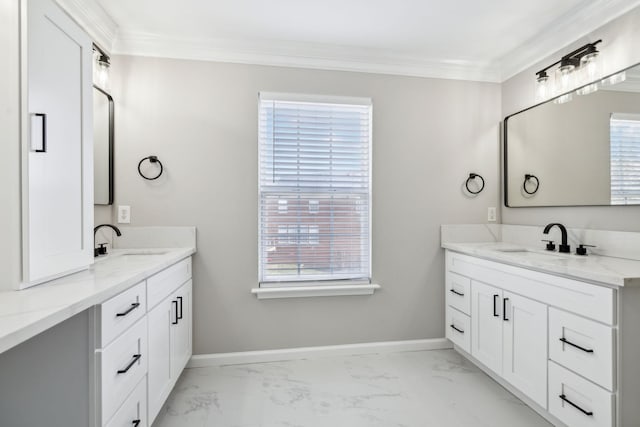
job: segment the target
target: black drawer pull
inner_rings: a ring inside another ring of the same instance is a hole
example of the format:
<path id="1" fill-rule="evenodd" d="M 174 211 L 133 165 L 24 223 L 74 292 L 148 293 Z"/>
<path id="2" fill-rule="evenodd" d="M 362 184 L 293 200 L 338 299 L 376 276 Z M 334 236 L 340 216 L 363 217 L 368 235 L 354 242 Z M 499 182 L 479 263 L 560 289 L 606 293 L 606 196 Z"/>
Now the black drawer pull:
<path id="1" fill-rule="evenodd" d="M 509 298 L 504 298 L 503 301 L 503 320 L 505 321 L 509 321 L 509 319 L 507 317 L 507 310 L 506 305 L 508 300 L 509 302 Z"/>
<path id="2" fill-rule="evenodd" d="M 140 419 L 136 419 L 138 420 L 133 420 L 132 423 L 134 427 L 138 427 L 141 421 Z"/>
<path id="3" fill-rule="evenodd" d="M 183 318 L 183 298 L 182 296 L 178 296 L 177 298 L 179 301 L 179 314 L 177 315 L 177 319 L 180 320 Z"/>
<path id="4" fill-rule="evenodd" d="M 584 409 L 572 402 L 568 399 L 566 397 L 564 394 L 562 394 L 558 397 L 562 400 L 580 411 L 584 414 L 588 416 L 593 416 L 593 412 L 584 410 Z"/>
<path id="5" fill-rule="evenodd" d="M 126 311 L 119 313 L 116 314 L 116 317 L 122 317 L 126 316 L 131 312 L 140 306 L 140 303 L 136 302 L 137 303 L 132 303 L 128 309 Z"/>
<path id="6" fill-rule="evenodd" d="M 132 361 L 128 364 L 126 368 L 117 371 L 118 374 L 123 374 L 127 372 L 141 357 L 143 355 L 139 354 L 134 354 L 133 357 Z"/>
<path id="7" fill-rule="evenodd" d="M 450 292 L 456 295 L 460 296 L 464 296 L 464 293 L 461 293 L 457 291 L 454 289 L 450 289 Z"/>
<path id="8" fill-rule="evenodd" d="M 172 303 L 175 309 L 175 319 L 176 320 L 172 321 L 173 326 L 178 324 L 179 317 L 178 316 L 178 302 L 177 300 L 173 300 Z"/>
<path id="9" fill-rule="evenodd" d="M 493 297 L 493 316 L 495 317 L 499 317 L 499 315 L 497 312 L 497 299 L 499 299 L 499 295 L 498 294 L 494 294 Z"/>
<path id="10" fill-rule="evenodd" d="M 451 324 L 450 327 L 460 333 L 464 334 L 464 330 L 462 330 L 456 327 L 455 325 Z"/>
<path id="11" fill-rule="evenodd" d="M 580 346 L 569 341 L 564 338 L 559 338 L 560 341 L 573 347 L 581 350 L 587 353 L 594 353 L 594 350 L 592 349 L 588 349 Z"/>

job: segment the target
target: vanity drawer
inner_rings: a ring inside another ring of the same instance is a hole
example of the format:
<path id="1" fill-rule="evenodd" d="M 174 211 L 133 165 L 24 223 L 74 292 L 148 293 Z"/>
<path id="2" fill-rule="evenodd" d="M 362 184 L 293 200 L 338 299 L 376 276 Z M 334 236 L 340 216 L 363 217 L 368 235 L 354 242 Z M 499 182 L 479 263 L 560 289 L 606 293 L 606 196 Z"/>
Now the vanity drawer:
<path id="1" fill-rule="evenodd" d="M 132 325 L 146 313 L 146 288 L 144 281 L 110 299 L 104 303 L 98 306 L 99 316 L 101 322 L 99 346 L 102 348 L 106 347 L 110 342 Z"/>
<path id="2" fill-rule="evenodd" d="M 471 313 L 471 280 L 468 278 L 452 272 L 446 272 L 446 301 L 447 305 L 453 307 L 469 316 Z"/>
<path id="3" fill-rule="evenodd" d="M 184 283 L 191 278 L 192 274 L 191 261 L 191 256 L 181 261 L 154 275 L 147 279 L 147 303 L 149 311 Z"/>
<path id="4" fill-rule="evenodd" d="M 550 359 L 612 391 L 614 390 L 614 360 L 615 330 L 609 327 L 554 308 L 549 308 L 549 355 Z"/>
<path id="5" fill-rule="evenodd" d="M 614 395 L 551 361 L 549 361 L 549 412 L 570 427 L 610 427 L 614 425 Z"/>
<path id="6" fill-rule="evenodd" d="M 469 354 L 471 351 L 471 322 L 470 317 L 462 313 L 451 307 L 446 307 L 446 337 L 463 350 Z"/>
<path id="7" fill-rule="evenodd" d="M 109 422 L 104 425 L 106 427 L 130 427 L 134 426 L 141 427 L 148 427 L 147 416 L 147 398 L 146 377 L 145 375 L 122 405 L 116 412 Z"/>
<path id="8" fill-rule="evenodd" d="M 105 424 L 135 387 L 146 375 L 148 355 L 147 350 L 147 326 L 146 317 L 144 317 L 105 348 L 97 353 L 98 372 L 101 372 L 101 382 L 100 387 L 102 400 L 101 411 L 101 423 Z"/>

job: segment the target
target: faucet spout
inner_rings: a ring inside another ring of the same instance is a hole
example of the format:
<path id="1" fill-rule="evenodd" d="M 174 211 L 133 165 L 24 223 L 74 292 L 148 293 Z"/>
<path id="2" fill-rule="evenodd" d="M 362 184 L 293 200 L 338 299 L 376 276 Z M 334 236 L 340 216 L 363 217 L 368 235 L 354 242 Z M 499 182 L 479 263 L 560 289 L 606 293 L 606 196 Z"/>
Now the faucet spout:
<path id="1" fill-rule="evenodd" d="M 551 229 L 556 226 L 560 229 L 562 242 L 559 246 L 559 252 L 564 253 L 570 253 L 570 247 L 568 244 L 568 235 L 566 227 L 560 223 L 551 223 L 546 225 L 543 231 L 543 234 L 548 234 Z"/>
<path id="2" fill-rule="evenodd" d="M 98 230 L 103 227 L 108 227 L 112 229 L 113 229 L 117 236 L 121 236 L 122 234 L 119 228 L 113 225 L 109 224 L 103 224 L 96 226 L 94 229 L 94 257 L 98 257 L 100 255 L 106 255 L 107 253 L 107 249 L 103 246 L 106 244 L 100 244 L 100 248 L 96 248 L 95 241 L 96 235 Z"/>

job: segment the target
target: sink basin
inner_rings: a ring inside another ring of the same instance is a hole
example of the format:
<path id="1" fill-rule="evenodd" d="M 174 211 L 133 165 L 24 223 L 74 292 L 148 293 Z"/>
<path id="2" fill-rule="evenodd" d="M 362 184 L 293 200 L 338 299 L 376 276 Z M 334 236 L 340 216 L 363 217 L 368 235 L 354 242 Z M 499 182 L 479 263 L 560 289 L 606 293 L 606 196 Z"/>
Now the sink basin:
<path id="1" fill-rule="evenodd" d="M 523 248 L 514 247 L 512 248 L 498 248 L 494 251 L 509 254 L 513 254 L 524 259 L 551 260 L 556 259 L 560 259 L 564 258 L 564 254 L 560 254 L 555 252 L 551 252 L 533 251 Z"/>

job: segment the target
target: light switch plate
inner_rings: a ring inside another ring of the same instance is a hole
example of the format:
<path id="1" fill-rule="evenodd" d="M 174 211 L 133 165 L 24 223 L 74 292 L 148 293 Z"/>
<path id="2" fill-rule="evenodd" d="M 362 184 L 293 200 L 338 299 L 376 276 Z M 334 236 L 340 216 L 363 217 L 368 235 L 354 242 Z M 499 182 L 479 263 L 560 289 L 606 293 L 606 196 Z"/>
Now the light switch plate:
<path id="1" fill-rule="evenodd" d="M 496 220 L 496 207 L 488 207 L 487 220 L 490 222 L 495 222 Z"/>
<path id="2" fill-rule="evenodd" d="M 130 206 L 123 205 L 119 205 L 118 208 L 117 222 L 122 224 L 123 223 L 129 224 L 130 222 Z"/>

